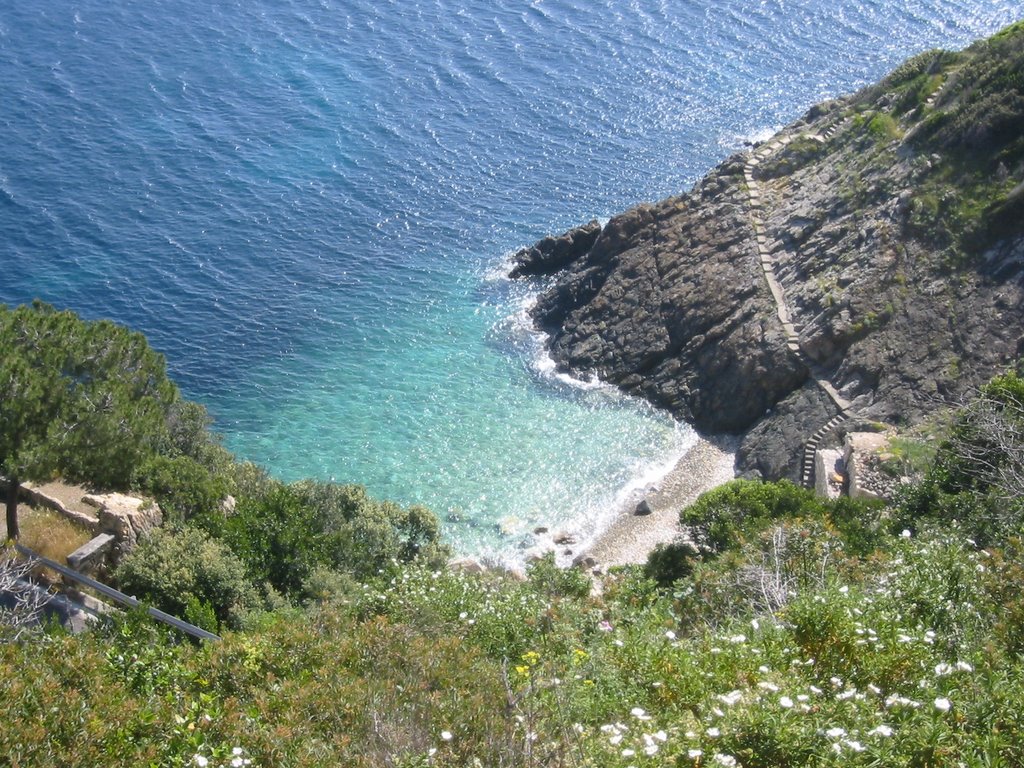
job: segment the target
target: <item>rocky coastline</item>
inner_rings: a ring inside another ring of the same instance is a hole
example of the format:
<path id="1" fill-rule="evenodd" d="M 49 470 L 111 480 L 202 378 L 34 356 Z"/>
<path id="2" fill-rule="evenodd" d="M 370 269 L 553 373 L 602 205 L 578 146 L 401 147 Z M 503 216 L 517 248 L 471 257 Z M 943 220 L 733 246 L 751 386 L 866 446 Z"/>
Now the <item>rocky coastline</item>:
<path id="1" fill-rule="evenodd" d="M 598 226 L 597 221 L 544 240 L 516 255 L 512 277 L 550 281 L 531 313 L 536 325 L 548 334 L 550 353 L 561 371 L 600 377 L 694 425 L 702 434 L 736 435 L 738 475 L 808 482 L 804 452 L 837 425 L 912 424 L 944 404 L 953 402 L 1024 355 L 1024 216 L 1013 215 L 1021 206 L 1024 159 L 1000 122 L 1004 104 L 990 114 L 973 106 L 972 67 L 992 67 L 990 51 L 967 49 L 950 71 L 949 55 L 935 52 L 917 57 L 881 83 L 849 97 L 816 106 L 769 141 L 728 158 L 683 195 L 635 207 Z M 965 161 L 984 172 L 989 161 L 995 171 L 994 198 L 973 227 L 989 234 L 970 240 L 931 209 L 961 190 L 944 191 L 940 184 L 961 172 Z M 974 126 L 960 124 L 967 109 L 974 109 Z"/>

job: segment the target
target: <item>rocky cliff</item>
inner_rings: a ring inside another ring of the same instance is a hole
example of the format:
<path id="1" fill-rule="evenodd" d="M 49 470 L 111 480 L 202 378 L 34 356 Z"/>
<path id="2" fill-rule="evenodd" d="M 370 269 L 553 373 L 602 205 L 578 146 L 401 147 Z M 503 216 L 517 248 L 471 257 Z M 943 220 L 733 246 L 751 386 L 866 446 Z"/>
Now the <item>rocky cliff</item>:
<path id="1" fill-rule="evenodd" d="M 515 277 L 556 273 L 532 312 L 536 323 L 550 334 L 551 355 L 563 370 L 597 375 L 666 409 L 706 432 L 743 434 L 738 471 L 800 480 L 803 448 L 844 419 L 909 423 L 1006 367 L 1024 352 L 1024 23 L 1020 23 L 959 53 L 930 52 L 910 60 L 885 80 L 850 97 L 816 106 L 769 142 L 726 160 L 685 195 L 633 208 L 599 227 L 594 223 L 541 242 L 517 255 Z"/>

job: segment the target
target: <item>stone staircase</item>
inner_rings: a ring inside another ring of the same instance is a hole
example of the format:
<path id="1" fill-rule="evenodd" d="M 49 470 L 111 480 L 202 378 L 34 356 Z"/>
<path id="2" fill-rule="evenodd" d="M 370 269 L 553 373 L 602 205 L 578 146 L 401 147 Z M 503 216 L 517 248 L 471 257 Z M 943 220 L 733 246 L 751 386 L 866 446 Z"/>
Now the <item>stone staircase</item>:
<path id="1" fill-rule="evenodd" d="M 814 474 L 815 456 L 821 441 L 840 426 L 849 420 L 849 415 L 845 412 L 840 412 L 815 432 L 805 444 L 803 452 L 801 468 L 801 484 L 808 488 L 812 487 L 814 482 Z"/>
<path id="2" fill-rule="evenodd" d="M 755 176 L 757 167 L 769 157 L 792 142 L 796 137 L 787 135 L 773 139 L 753 152 L 746 162 L 744 168 L 744 178 L 748 194 L 751 220 L 755 233 L 759 261 L 767 284 L 775 302 L 778 317 L 785 334 L 787 349 L 807 367 L 817 384 L 826 394 L 838 410 L 838 414 L 834 416 L 813 435 L 804 446 L 801 469 L 801 482 L 806 487 L 813 487 L 814 475 L 814 457 L 821 439 L 849 419 L 850 402 L 841 396 L 824 373 L 802 349 L 798 328 L 793 321 L 793 315 L 786 301 L 784 290 L 775 273 L 775 266 L 765 228 L 761 187 Z M 851 118 L 848 117 L 830 126 L 821 134 L 806 135 L 806 138 L 823 143 L 828 141 L 844 128 Z"/>

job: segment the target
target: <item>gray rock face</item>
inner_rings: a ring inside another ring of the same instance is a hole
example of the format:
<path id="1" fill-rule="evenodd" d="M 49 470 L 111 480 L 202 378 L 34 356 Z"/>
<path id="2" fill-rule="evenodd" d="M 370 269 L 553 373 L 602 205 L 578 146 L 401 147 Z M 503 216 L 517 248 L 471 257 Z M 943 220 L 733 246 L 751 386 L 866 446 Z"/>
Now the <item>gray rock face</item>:
<path id="1" fill-rule="evenodd" d="M 852 101 L 824 104 L 779 134 L 788 140 L 753 168 L 755 194 L 744 175 L 746 156 L 734 156 L 720 165 L 685 195 L 636 207 L 610 220 L 584 252 L 578 231 L 542 241 L 533 250 L 577 254 L 533 307 L 534 322 L 550 335 L 550 352 L 560 369 L 579 375 L 593 374 L 651 402 L 708 433 L 744 434 L 737 462 L 739 474 L 799 480 L 802 445 L 839 410 L 809 373 L 831 385 L 860 418 L 909 424 L 1001 371 L 1024 352 L 1024 224 L 983 254 L 964 261 L 936 248 L 911 220 L 914 196 L 936 159 L 919 155 L 910 142 L 881 141 L 849 107 Z M 767 260 L 784 295 L 788 317 L 799 339 L 798 352 L 788 349 L 785 331 L 761 264 Z"/>
<path id="2" fill-rule="evenodd" d="M 632 209 L 608 222 L 588 254 L 573 263 L 536 305 L 532 313 L 539 326 L 551 333 L 551 355 L 563 370 L 597 373 L 601 378 L 649 400 L 708 432 L 739 432 L 745 430 L 779 400 L 807 379 L 807 369 L 786 350 L 785 336 L 759 266 L 745 196 L 737 181 L 743 167 L 736 159 L 723 165 L 698 185 L 691 194 Z"/>

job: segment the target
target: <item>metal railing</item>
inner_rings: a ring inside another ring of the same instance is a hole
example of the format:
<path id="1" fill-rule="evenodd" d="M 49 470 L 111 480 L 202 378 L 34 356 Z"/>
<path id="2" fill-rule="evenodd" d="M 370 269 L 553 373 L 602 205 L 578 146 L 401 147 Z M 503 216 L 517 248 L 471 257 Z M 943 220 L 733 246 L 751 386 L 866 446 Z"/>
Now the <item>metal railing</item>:
<path id="1" fill-rule="evenodd" d="M 65 578 L 89 588 L 118 604 L 132 608 L 143 607 L 138 600 L 119 591 L 43 556 L 16 542 L 13 547 L 21 554 L 55 571 Z M 149 616 L 161 622 L 200 640 L 221 640 L 219 636 L 152 607 L 145 607 Z"/>

